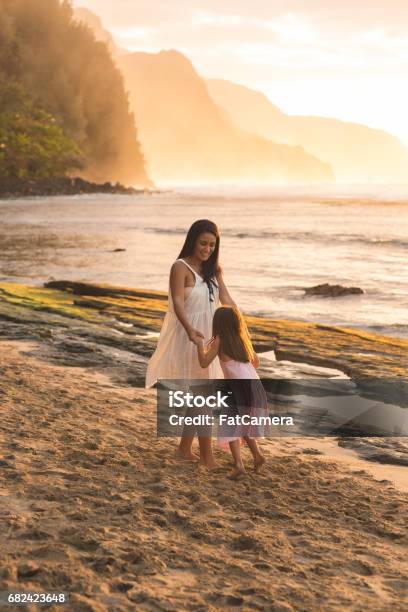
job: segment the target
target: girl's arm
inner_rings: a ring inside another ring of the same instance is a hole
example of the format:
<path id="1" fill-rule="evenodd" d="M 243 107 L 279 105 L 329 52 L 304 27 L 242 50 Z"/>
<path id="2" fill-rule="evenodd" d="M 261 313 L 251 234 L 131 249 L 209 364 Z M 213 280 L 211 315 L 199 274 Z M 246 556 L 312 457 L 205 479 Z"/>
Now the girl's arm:
<path id="1" fill-rule="evenodd" d="M 216 276 L 219 288 L 219 295 L 221 304 L 223 305 L 236 307 L 236 304 L 229 293 L 224 280 L 223 276 L 223 272 L 221 266 L 219 266 Z"/>
<path id="2" fill-rule="evenodd" d="M 180 322 L 183 326 L 190 340 L 193 341 L 199 337 L 203 338 L 202 334 L 191 326 L 185 314 L 184 297 L 184 288 L 186 273 L 186 266 L 181 262 L 175 262 L 172 266 L 170 274 L 170 288 L 175 312 Z"/>
<path id="3" fill-rule="evenodd" d="M 256 370 L 259 367 L 260 363 L 260 361 L 258 356 L 255 352 L 254 355 L 254 357 L 251 363 Z"/>
<path id="4" fill-rule="evenodd" d="M 204 342 L 202 338 L 198 339 L 196 344 L 198 353 L 198 357 L 201 368 L 207 368 L 210 364 L 215 358 L 218 354 L 220 346 L 220 341 L 218 336 L 212 340 L 207 347 L 204 346 Z"/>

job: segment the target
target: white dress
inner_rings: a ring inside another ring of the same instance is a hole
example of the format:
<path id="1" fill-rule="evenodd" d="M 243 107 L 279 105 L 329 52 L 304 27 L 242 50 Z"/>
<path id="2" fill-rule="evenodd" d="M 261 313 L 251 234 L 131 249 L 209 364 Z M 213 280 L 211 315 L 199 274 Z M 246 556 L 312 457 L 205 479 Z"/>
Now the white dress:
<path id="1" fill-rule="evenodd" d="M 196 345 L 190 341 L 186 332 L 175 313 L 170 288 L 169 289 L 168 310 L 164 319 L 157 347 L 148 364 L 146 376 L 146 387 L 151 387 L 160 379 L 198 379 L 225 378 L 217 356 L 208 368 L 202 368 L 199 364 Z M 179 259 L 195 274 L 195 286 L 184 288 L 185 314 L 190 324 L 204 335 L 204 341 L 208 342 L 212 336 L 212 324 L 214 312 L 219 305 L 219 293 L 218 286 L 214 286 L 213 301 L 210 301 L 209 290 L 207 284 L 197 272 L 183 259 Z"/>

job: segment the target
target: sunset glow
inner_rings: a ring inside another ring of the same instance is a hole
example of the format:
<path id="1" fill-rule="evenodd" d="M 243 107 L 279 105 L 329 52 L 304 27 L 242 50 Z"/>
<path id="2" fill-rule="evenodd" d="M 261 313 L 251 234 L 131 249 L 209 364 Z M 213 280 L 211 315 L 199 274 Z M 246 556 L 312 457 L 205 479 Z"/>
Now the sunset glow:
<path id="1" fill-rule="evenodd" d="M 158 52 L 163 49 L 176 49 L 186 54 L 203 77 L 227 79 L 261 91 L 286 112 L 292 114 L 311 114 L 358 122 L 389 131 L 408 144 L 408 123 L 405 117 L 408 100 L 406 81 L 408 62 L 408 4 L 397 0 L 356 3 L 348 0 L 340 6 L 318 0 L 305 0 L 301 3 L 257 0 L 253 2 L 207 2 L 203 4 L 161 1 L 136 3 L 125 0 L 75 0 L 74 5 L 87 7 L 100 15 L 106 28 L 112 32 L 118 44 L 132 51 Z"/>

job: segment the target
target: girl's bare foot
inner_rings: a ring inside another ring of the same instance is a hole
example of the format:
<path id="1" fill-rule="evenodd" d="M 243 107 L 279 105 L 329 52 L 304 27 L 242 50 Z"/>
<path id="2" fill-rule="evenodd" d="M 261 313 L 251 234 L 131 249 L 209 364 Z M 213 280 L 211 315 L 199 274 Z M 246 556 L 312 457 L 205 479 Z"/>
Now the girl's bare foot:
<path id="1" fill-rule="evenodd" d="M 259 474 L 262 470 L 262 468 L 266 461 L 265 457 L 264 457 L 261 455 L 255 459 L 254 462 L 254 470 L 256 474 Z"/>
<path id="2" fill-rule="evenodd" d="M 241 467 L 235 466 L 231 473 L 230 478 L 232 480 L 239 480 L 245 477 L 246 476 L 246 472 L 244 467 Z"/>
<path id="3" fill-rule="evenodd" d="M 174 454 L 176 459 L 183 461 L 188 461 L 197 462 L 199 461 L 199 457 L 190 451 L 188 452 L 183 452 L 179 450 L 181 449 L 177 449 Z"/>

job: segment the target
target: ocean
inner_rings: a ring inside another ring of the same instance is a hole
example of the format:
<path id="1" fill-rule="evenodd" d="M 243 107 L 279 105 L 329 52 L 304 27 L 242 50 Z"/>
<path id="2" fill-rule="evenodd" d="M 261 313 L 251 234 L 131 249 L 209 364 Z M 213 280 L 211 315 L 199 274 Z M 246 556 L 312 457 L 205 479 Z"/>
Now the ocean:
<path id="1" fill-rule="evenodd" d="M 107 195 L 38 198 L 0 201 L 0 280 L 38 285 L 53 279 L 101 282 L 131 287 L 167 290 L 169 269 L 181 249 L 187 229 L 195 219 L 208 218 L 217 223 L 221 233 L 221 262 L 230 292 L 243 312 L 281 319 L 293 319 L 360 328 L 388 335 L 408 338 L 408 187 L 338 187 L 337 191 L 320 188 L 191 188 L 185 187 L 158 194 L 129 196 Z M 304 296 L 304 288 L 325 282 L 363 288 L 365 294 L 333 299 Z"/>

